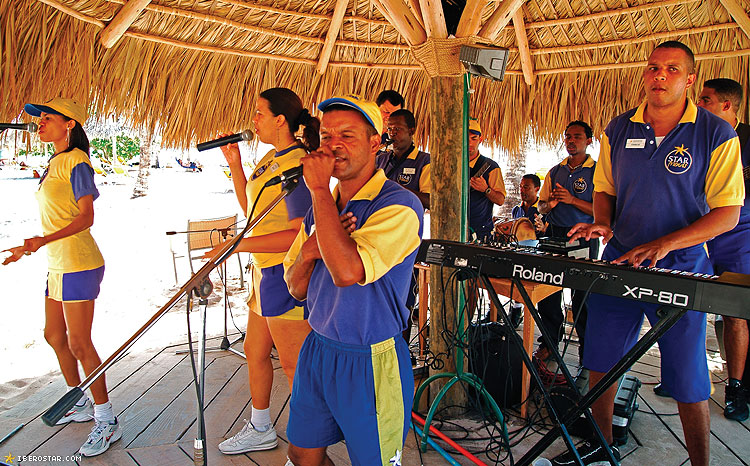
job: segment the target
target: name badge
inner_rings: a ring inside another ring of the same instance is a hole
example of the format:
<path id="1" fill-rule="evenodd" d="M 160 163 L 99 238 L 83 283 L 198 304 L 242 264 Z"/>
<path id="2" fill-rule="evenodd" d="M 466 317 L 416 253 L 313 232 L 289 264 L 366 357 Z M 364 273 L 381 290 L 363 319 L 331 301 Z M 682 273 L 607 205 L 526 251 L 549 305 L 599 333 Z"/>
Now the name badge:
<path id="1" fill-rule="evenodd" d="M 626 148 L 631 149 L 629 148 L 640 149 L 645 147 L 646 139 L 627 139 L 626 144 Z"/>
<path id="2" fill-rule="evenodd" d="M 279 167 L 278 163 L 274 162 L 269 168 L 270 168 L 271 172 L 274 172 L 279 169 Z"/>
<path id="3" fill-rule="evenodd" d="M 412 175 L 416 174 L 416 169 L 413 167 L 409 168 L 404 168 L 403 170 L 403 174 L 408 175 Z"/>

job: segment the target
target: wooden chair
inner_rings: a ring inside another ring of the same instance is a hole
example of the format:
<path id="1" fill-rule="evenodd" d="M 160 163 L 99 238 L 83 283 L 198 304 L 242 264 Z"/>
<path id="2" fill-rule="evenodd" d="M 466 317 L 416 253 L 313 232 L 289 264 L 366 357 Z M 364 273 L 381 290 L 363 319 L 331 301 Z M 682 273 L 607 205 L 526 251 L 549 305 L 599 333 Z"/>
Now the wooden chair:
<path id="1" fill-rule="evenodd" d="M 206 250 L 213 248 L 219 244 L 235 236 L 237 230 L 237 214 L 213 219 L 197 220 L 188 220 L 187 231 L 187 256 L 191 271 L 191 275 L 195 273 L 193 265 L 193 261 L 202 257 Z M 241 258 L 237 255 L 240 273 L 241 287 L 244 287 L 244 276 Z"/>

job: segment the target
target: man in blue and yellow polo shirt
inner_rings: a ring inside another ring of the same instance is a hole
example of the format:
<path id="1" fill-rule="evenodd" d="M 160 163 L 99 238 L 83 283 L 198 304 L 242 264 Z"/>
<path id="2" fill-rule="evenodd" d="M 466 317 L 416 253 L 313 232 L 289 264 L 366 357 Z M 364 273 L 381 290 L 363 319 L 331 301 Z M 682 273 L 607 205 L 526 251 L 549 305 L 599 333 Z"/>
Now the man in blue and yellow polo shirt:
<path id="1" fill-rule="evenodd" d="M 291 400 L 288 430 L 290 460 L 296 465 L 329 464 L 325 447 L 344 439 L 353 465 L 401 464 L 401 453 L 408 429 L 413 395 L 413 377 L 407 345 L 400 335 L 407 325 L 409 314 L 405 302 L 416 253 L 421 240 L 423 207 L 415 195 L 387 178 L 375 165 L 375 154 L 380 143 L 383 121 L 376 105 L 352 96 L 325 99 L 319 106 L 321 111 L 321 148 L 303 158 L 304 176 L 312 198 L 312 208 L 305 217 L 299 233 L 284 262 L 290 293 L 298 299 L 307 300 L 312 330 L 300 352 Z M 329 189 L 330 177 L 339 179 L 333 194 Z"/>
<path id="2" fill-rule="evenodd" d="M 726 121 L 734 128 L 739 138 L 746 196 L 737 226 L 730 231 L 718 236 L 707 243 L 710 259 L 716 275 L 725 271 L 750 274 L 750 205 L 747 201 L 748 190 L 750 181 L 745 169 L 750 166 L 750 125 L 738 122 L 737 113 L 744 94 L 739 82 L 726 78 L 719 78 L 706 81 L 698 98 L 697 104 Z M 748 419 L 750 412 L 748 408 L 746 392 L 748 387 L 743 385 L 743 375 L 746 370 L 745 364 L 748 354 L 748 320 L 730 317 L 724 317 L 724 325 L 723 340 L 726 356 L 728 380 L 725 389 L 725 417 L 742 422 Z"/>
<path id="3" fill-rule="evenodd" d="M 502 173 L 498 164 L 490 158 L 480 155 L 479 146 L 483 139 L 481 126 L 478 120 L 470 118 L 468 144 L 470 176 L 469 181 L 470 187 L 468 207 L 469 227 L 479 241 L 485 241 L 490 239 L 494 227 L 493 218 L 493 211 L 494 205 L 502 206 L 507 194 L 504 184 Z"/>
<path id="4" fill-rule="evenodd" d="M 605 129 L 594 181 L 594 224 L 577 224 L 571 231 L 571 237 L 602 238 L 608 242 L 602 258 L 613 262 L 705 273 L 713 272 L 704 247 L 705 241 L 731 229 L 736 225 L 744 198 L 738 138 L 730 125 L 687 99 L 687 91 L 696 80 L 692 50 L 680 42 L 670 41 L 658 45 L 651 54 L 643 74 L 646 101 L 639 106 L 613 119 Z M 706 318 L 704 313 L 689 311 L 660 339 L 662 383 L 677 402 L 691 465 L 708 466 L 710 422 L 709 410 L 710 382 L 705 349 Z M 657 305 L 594 294 L 590 298 L 584 365 L 591 370 L 590 383 L 595 385 L 635 343 L 645 314 L 652 323 L 657 321 Z M 616 386 L 612 386 L 592 405 L 592 413 L 606 439 L 612 442 L 612 416 Z M 604 459 L 603 450 L 598 444 L 588 442 L 578 449 L 587 464 Z M 570 454 L 555 458 L 552 464 L 574 464 Z"/>
<path id="5" fill-rule="evenodd" d="M 592 142 L 593 132 L 590 126 L 582 121 L 573 121 L 565 128 L 564 141 L 568 156 L 547 173 L 539 197 L 539 212 L 546 215 L 547 228 L 544 234 L 549 237 L 566 238 L 569 230 L 576 223 L 592 223 L 595 161 L 586 153 L 587 148 Z M 538 307 L 543 326 L 548 336 L 558 343 L 562 340 L 564 313 L 562 306 L 562 290 L 540 301 Z M 587 315 L 587 308 L 584 302 L 585 291 L 581 290 L 572 290 L 572 308 L 576 330 L 579 340 L 579 360 L 583 353 Z M 540 337 L 540 345 L 535 355 L 537 364 L 541 364 L 551 355 Z M 589 258 L 598 258 L 599 239 L 589 242 Z"/>

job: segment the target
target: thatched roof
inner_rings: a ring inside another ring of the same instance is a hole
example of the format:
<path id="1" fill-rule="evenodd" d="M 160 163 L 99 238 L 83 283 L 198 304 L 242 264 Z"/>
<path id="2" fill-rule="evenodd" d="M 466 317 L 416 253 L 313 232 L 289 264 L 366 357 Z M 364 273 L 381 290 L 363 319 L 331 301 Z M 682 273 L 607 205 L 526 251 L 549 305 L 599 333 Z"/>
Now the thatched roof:
<path id="1" fill-rule="evenodd" d="M 661 40 L 678 39 L 689 45 L 698 58 L 698 81 L 721 76 L 735 78 L 748 90 L 748 57 L 750 53 L 750 0 L 502 0 L 467 0 L 459 23 L 460 0 L 308 0 L 218 0 L 190 2 L 171 0 L 0 0 L 0 90 L 0 119 L 7 121 L 18 116 L 23 104 L 65 94 L 91 103 L 97 113 L 124 115 L 137 126 L 160 127 L 165 144 L 183 146 L 214 136 L 218 130 L 238 130 L 249 127 L 256 95 L 266 87 L 285 86 L 295 90 L 309 107 L 332 94 L 352 92 L 373 98 L 383 89 L 399 89 L 418 118 L 421 141 L 428 138 L 431 81 L 411 47 L 438 42 L 450 32 L 471 42 L 510 48 L 510 56 L 504 82 L 473 79 L 472 113 L 482 120 L 487 140 L 514 152 L 528 133 L 544 142 L 558 138 L 567 121 L 582 119 L 590 122 L 598 135 L 611 117 L 642 100 L 640 72 L 649 53 Z M 444 26 L 443 13 L 452 26 Z"/>

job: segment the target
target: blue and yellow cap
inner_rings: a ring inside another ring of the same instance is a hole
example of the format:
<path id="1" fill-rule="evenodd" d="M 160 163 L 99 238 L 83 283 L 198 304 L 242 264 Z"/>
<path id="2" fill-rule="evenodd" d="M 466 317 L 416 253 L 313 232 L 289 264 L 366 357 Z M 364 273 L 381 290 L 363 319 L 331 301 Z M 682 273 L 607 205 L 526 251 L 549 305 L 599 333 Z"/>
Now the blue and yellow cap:
<path id="1" fill-rule="evenodd" d="M 72 119 L 83 125 L 87 118 L 87 112 L 84 106 L 71 99 L 57 97 L 42 104 L 26 104 L 23 109 L 30 115 L 39 117 L 42 112 L 62 115 Z"/>
<path id="2" fill-rule="evenodd" d="M 478 120 L 474 118 L 470 118 L 469 121 L 469 133 L 481 136 L 482 133 L 480 124 Z"/>
<path id="3" fill-rule="evenodd" d="M 383 119 L 379 108 L 375 102 L 363 99 L 359 96 L 350 94 L 343 96 L 336 96 L 325 100 L 318 105 L 318 109 L 324 112 L 330 105 L 338 104 L 350 107 L 360 112 L 366 119 L 376 130 L 379 135 L 383 130 Z"/>

